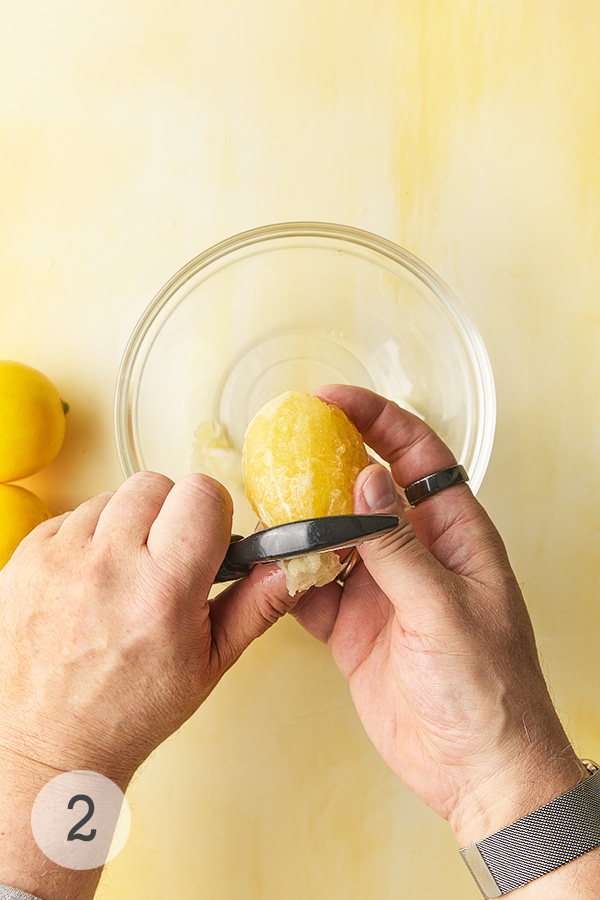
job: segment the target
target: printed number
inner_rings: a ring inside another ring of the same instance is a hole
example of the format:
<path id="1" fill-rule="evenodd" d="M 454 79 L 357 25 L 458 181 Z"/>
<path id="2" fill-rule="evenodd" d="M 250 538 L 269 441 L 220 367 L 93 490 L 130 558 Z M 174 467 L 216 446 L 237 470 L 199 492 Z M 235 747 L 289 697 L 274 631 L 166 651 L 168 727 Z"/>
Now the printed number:
<path id="1" fill-rule="evenodd" d="M 87 803 L 88 810 L 84 817 L 73 826 L 69 832 L 67 837 L 67 841 L 81 840 L 82 841 L 89 841 L 93 840 L 96 834 L 96 829 L 91 829 L 88 834 L 82 834 L 78 832 L 78 829 L 87 823 L 92 817 L 94 813 L 94 805 L 93 800 L 88 796 L 83 794 L 79 794 L 72 797 L 68 804 L 68 809 L 73 809 L 75 804 L 80 801 Z"/>

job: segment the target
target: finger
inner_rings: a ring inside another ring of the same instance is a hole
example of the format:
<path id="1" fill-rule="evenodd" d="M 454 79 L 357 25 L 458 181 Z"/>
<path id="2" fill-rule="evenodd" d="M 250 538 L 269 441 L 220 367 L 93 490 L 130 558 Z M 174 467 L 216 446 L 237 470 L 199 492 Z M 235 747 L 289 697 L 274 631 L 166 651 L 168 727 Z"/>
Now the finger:
<path id="1" fill-rule="evenodd" d="M 32 529 L 20 542 L 11 555 L 12 565 L 17 565 L 17 560 L 24 554 L 33 552 L 39 560 L 45 548 L 59 530 L 61 525 L 67 514 L 62 514 L 64 515 L 52 517 L 41 522 Z"/>
<path id="2" fill-rule="evenodd" d="M 99 515 L 93 537 L 94 542 L 104 541 L 114 546 L 142 547 L 146 542 L 150 529 L 173 486 L 173 481 L 165 476 L 151 472 L 139 472 L 128 478 L 114 494 Z"/>
<path id="3" fill-rule="evenodd" d="M 151 556 L 163 570 L 193 585 L 199 593 L 208 592 L 214 581 L 218 569 L 224 558 L 231 537 L 232 501 L 228 491 L 217 481 L 203 474 L 191 474 L 178 481 L 169 492 L 155 520 L 150 527 L 146 545 Z"/>
<path id="4" fill-rule="evenodd" d="M 71 514 L 71 510 L 62 514 L 50 518 L 40 523 L 28 536 L 32 542 L 35 540 L 46 540 L 51 538 L 58 533 L 63 524 Z"/>
<path id="5" fill-rule="evenodd" d="M 425 476 L 456 463 L 456 459 L 449 448 L 425 422 L 392 402 L 366 389 L 343 385 L 330 385 L 320 389 L 318 395 L 327 401 L 339 406 L 357 426 L 367 444 L 389 463 L 395 482 L 403 487 Z M 459 484 L 432 496 L 410 511 L 409 516 L 419 538 L 428 548 L 443 555 L 443 548 L 435 545 L 458 523 L 482 519 L 486 516 L 466 484 Z"/>
<path id="6" fill-rule="evenodd" d="M 116 492 L 112 491 L 97 495 L 82 503 L 73 510 L 67 512 L 58 518 L 55 534 L 60 534 L 61 540 L 76 538 L 82 542 L 90 539 L 95 532 L 100 515 Z"/>
<path id="7" fill-rule="evenodd" d="M 418 526 L 408 517 L 397 492 L 394 482 L 385 466 L 373 465 L 363 470 L 357 478 L 354 490 L 354 512 L 397 514 L 400 521 L 399 528 L 387 536 L 360 545 L 359 551 L 374 578 L 382 588 L 393 590 L 394 578 L 402 579 L 402 586 L 407 588 L 409 576 L 415 576 L 411 589 L 420 590 L 423 597 L 427 594 L 427 579 L 431 579 L 431 585 L 443 583 L 446 569 L 457 575 L 491 584 L 493 580 L 502 583 L 512 578 L 511 569 L 502 540 L 483 508 L 472 497 L 467 509 L 447 516 L 446 525 L 438 512 L 430 518 L 431 528 L 442 528 L 441 533 L 428 549 L 423 542 Z M 389 579 L 384 573 L 392 573 Z"/>
<path id="8" fill-rule="evenodd" d="M 288 612 L 293 612 L 296 607 L 311 591 L 303 592 L 292 597 L 288 594 L 284 572 L 275 564 L 256 565 L 249 576 L 230 585 L 210 603 L 213 638 L 220 656 L 227 666 L 232 664 L 249 645 L 253 641 L 260 636 Z M 319 593 L 326 589 L 321 587 Z M 339 585 L 334 585 L 341 591 Z"/>
<path id="9" fill-rule="evenodd" d="M 456 459 L 450 450 L 429 426 L 418 417 L 400 408 L 397 404 L 366 389 L 345 385 L 328 385 L 316 392 L 319 397 L 340 407 L 356 425 L 367 444 L 391 465 L 393 475 L 397 483 L 404 486 L 433 472 L 456 463 Z"/>
<path id="10" fill-rule="evenodd" d="M 391 475 L 384 466 L 375 463 L 365 468 L 359 475 L 355 484 L 354 509 L 356 513 L 375 513 L 398 515 L 399 526 L 388 534 L 374 540 L 363 542 L 358 548 L 365 565 L 375 582 L 387 595 L 394 606 L 398 606 L 400 597 L 404 598 L 421 597 L 428 583 L 434 584 L 440 577 L 439 564 L 421 542 L 407 517 Z"/>
<path id="11" fill-rule="evenodd" d="M 324 643 L 328 643 L 333 632 L 340 610 L 343 592 L 346 588 L 335 581 L 318 588 L 312 588 L 305 592 L 289 612 L 311 636 Z"/>

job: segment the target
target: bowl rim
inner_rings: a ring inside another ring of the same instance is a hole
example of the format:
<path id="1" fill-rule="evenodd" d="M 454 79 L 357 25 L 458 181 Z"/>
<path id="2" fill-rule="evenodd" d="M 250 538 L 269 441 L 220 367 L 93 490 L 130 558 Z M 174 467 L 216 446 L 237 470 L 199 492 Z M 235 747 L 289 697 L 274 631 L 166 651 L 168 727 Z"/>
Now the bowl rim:
<path id="1" fill-rule="evenodd" d="M 237 233 L 209 247 L 188 261 L 156 293 L 139 318 L 122 355 L 116 382 L 114 409 L 114 428 L 118 456 L 123 474 L 127 477 L 138 470 L 133 450 L 134 445 L 131 415 L 133 386 L 131 380 L 136 359 L 148 329 L 175 293 L 193 276 L 233 252 L 252 245 L 290 237 L 321 238 L 344 241 L 378 253 L 407 269 L 430 289 L 450 314 L 470 348 L 475 361 L 479 400 L 483 411 L 482 422 L 477 436 L 478 454 L 474 471 L 469 473 L 472 491 L 476 494 L 487 470 L 493 447 L 497 412 L 494 376 L 488 352 L 477 326 L 446 282 L 426 263 L 414 254 L 391 241 L 372 232 L 352 226 L 320 221 L 289 221 L 260 226 Z"/>

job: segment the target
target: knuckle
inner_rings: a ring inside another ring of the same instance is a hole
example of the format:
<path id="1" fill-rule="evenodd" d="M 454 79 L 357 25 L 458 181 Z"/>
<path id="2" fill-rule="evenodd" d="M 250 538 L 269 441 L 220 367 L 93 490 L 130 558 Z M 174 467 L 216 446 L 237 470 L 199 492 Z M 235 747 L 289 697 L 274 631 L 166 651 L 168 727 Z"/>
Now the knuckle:
<path id="1" fill-rule="evenodd" d="M 179 483 L 179 489 L 188 492 L 195 497 L 201 498 L 203 502 L 207 501 L 212 504 L 216 504 L 229 510 L 233 507 L 231 496 L 225 487 L 221 483 L 209 476 L 202 473 L 193 473 L 184 477 Z"/>
<path id="2" fill-rule="evenodd" d="M 278 567 L 275 572 L 266 578 L 261 587 L 260 601 L 258 605 L 259 614 L 268 624 L 272 625 L 295 607 L 302 594 L 291 597 L 287 591 L 285 579 L 281 571 Z"/>
<path id="3" fill-rule="evenodd" d="M 387 556 L 402 550 L 411 545 L 417 545 L 421 546 L 414 529 L 411 523 L 407 520 L 400 520 L 399 526 L 387 534 L 383 535 L 372 542 L 373 552 L 378 555 Z"/>
<path id="4" fill-rule="evenodd" d="M 103 508 L 112 498 L 116 492 L 115 490 L 107 490 L 95 496 L 92 500 L 84 501 L 84 503 L 93 503 Z M 72 510 L 64 515 L 69 515 L 76 510 Z M 80 506 L 84 506 L 83 502 Z"/>
<path id="5" fill-rule="evenodd" d="M 132 485 L 141 487 L 146 485 L 153 488 L 163 489 L 169 491 L 173 486 L 174 482 L 166 476 L 153 471 L 145 470 L 133 474 L 128 478 L 126 483 Z"/>

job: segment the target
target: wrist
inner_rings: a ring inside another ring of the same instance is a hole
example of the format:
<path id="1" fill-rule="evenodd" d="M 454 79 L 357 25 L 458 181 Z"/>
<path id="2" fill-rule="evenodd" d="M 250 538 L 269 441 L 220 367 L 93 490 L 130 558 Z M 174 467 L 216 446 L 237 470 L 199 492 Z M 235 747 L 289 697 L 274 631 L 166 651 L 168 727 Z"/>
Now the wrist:
<path id="1" fill-rule="evenodd" d="M 38 843 L 31 815 L 45 787 L 59 776 L 71 771 L 75 778 L 84 777 L 83 788 L 72 791 L 74 795 L 87 794 L 91 765 L 57 766 L 31 758 L 3 745 L 0 752 L 0 796 L 2 800 L 0 812 L 0 883 L 6 884 L 45 900 L 62 900 L 66 897 L 76 896 L 79 900 L 92 900 L 98 883 L 104 860 L 88 868 L 70 862 L 57 862 L 52 852 L 48 855 L 44 850 L 44 842 Z M 90 833 L 93 826 L 102 825 L 107 819 L 95 794 L 94 816 L 88 824 L 81 826 L 82 833 Z M 78 849 L 92 847 L 89 843 L 73 843 Z M 121 791 L 125 791 L 127 780 L 123 778 L 118 785 Z M 76 817 L 86 811 L 86 804 L 78 807 Z M 42 812 L 44 824 L 46 814 Z"/>
<path id="2" fill-rule="evenodd" d="M 0 871 L 0 882 L 46 900 L 61 900 L 72 890 L 83 900 L 92 900 L 99 877 L 99 871 L 73 872 L 53 864 L 39 847 L 32 832 L 31 815 L 36 798 L 44 786 L 61 771 L 3 747 L 0 756 L 0 793 L 2 800 Z"/>
<path id="3" fill-rule="evenodd" d="M 34 735 L 20 732 L 14 727 L 3 724 L 0 730 L 0 776 L 9 774 L 21 783 L 33 783 L 42 785 L 57 775 L 69 771 L 84 770 L 97 772 L 111 779 L 124 792 L 138 767 L 126 761 L 123 754 L 109 757 L 100 753 L 97 747 L 87 746 L 81 741 L 54 734 L 50 725 Z"/>
<path id="4" fill-rule="evenodd" d="M 575 786 L 512 823 L 462 849 L 460 853 L 485 898 L 517 894 L 532 900 L 540 900 L 561 895 L 587 900 L 597 896 L 596 889 L 600 875 L 600 770 L 597 764 L 587 761 L 582 761 L 586 775 Z"/>
<path id="5" fill-rule="evenodd" d="M 559 755 L 537 751 L 501 762 L 474 783 L 463 795 L 448 820 L 458 843 L 463 847 L 473 844 L 515 822 L 573 788 L 589 776 L 589 772 L 569 745 Z"/>

